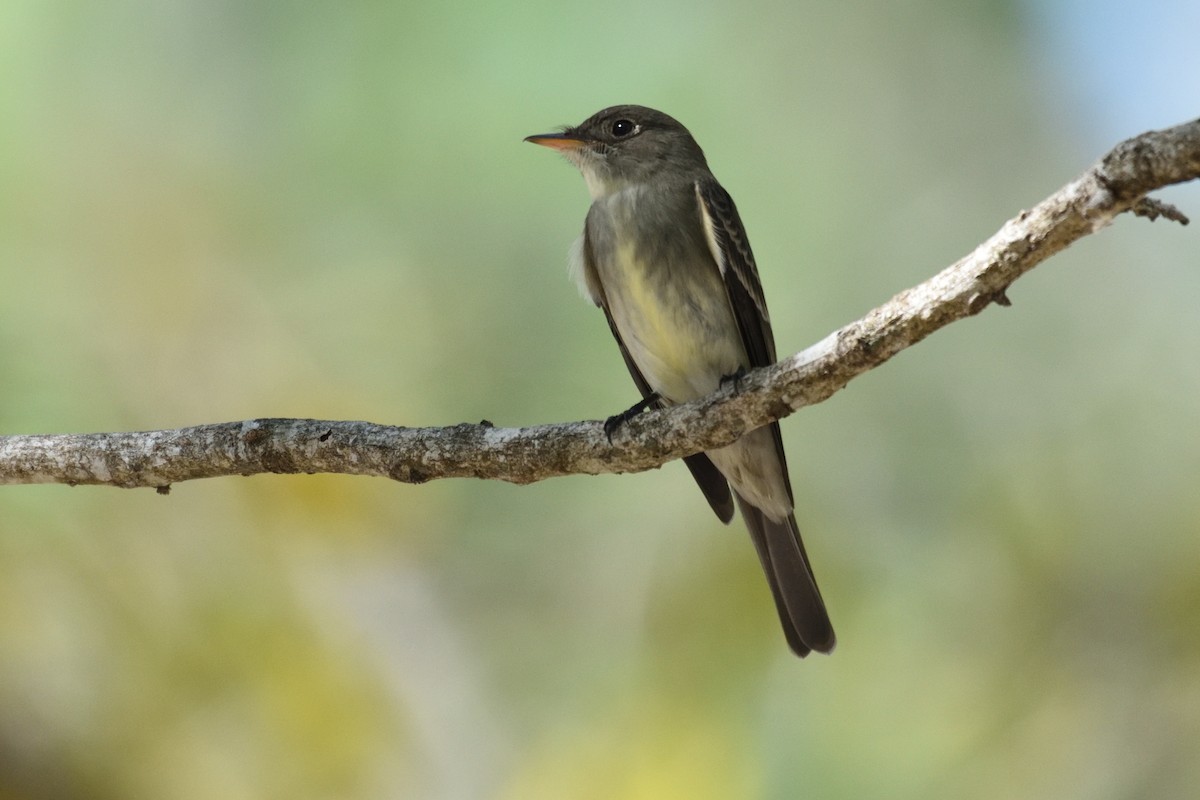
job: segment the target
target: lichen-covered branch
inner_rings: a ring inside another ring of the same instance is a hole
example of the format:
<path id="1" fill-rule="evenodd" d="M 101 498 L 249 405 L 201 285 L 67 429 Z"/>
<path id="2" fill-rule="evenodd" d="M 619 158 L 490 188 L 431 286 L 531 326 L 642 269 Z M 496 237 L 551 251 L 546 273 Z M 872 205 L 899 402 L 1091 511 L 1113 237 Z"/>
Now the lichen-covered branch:
<path id="1" fill-rule="evenodd" d="M 1085 235 L 1098 231 L 1123 212 L 1187 223 L 1181 212 L 1146 195 L 1162 187 L 1200 178 L 1200 119 L 1166 130 L 1147 133 L 1122 142 L 1085 173 L 1030 210 L 1021 212 L 970 254 L 923 283 L 904 292 L 807 349 L 753 373 L 702 401 L 641 415 L 621 427 L 609 443 L 601 422 L 579 422 L 508 429 L 485 422 L 440 428 L 407 428 L 359 422 L 292 419 L 262 419 L 152 432 L 0 436 L 0 484 L 55 483 L 167 488 L 174 483 L 197 478 L 268 473 L 334 473 L 381 476 L 414 483 L 444 477 L 473 477 L 528 483 L 560 475 L 643 471 L 697 451 L 727 445 L 749 430 L 828 398 L 853 379 L 948 324 L 980 312 L 990 304 L 1007 305 L 1006 289 L 1020 276 Z"/>

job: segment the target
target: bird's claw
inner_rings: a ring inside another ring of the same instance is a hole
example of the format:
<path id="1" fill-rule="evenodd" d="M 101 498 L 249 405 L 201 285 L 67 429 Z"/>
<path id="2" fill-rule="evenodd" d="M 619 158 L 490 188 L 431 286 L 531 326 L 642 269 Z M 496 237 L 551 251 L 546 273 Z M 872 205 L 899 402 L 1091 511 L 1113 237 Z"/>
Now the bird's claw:
<path id="1" fill-rule="evenodd" d="M 602 426 L 609 443 L 611 444 L 613 435 L 619 427 L 658 402 L 659 398 L 658 393 L 652 393 L 628 409 L 607 418 Z"/>
<path id="2" fill-rule="evenodd" d="M 719 385 L 723 388 L 727 385 L 732 384 L 734 395 L 739 394 L 741 390 L 740 383 L 742 379 L 747 373 L 745 366 L 739 366 L 735 372 L 724 376 L 719 380 Z"/>

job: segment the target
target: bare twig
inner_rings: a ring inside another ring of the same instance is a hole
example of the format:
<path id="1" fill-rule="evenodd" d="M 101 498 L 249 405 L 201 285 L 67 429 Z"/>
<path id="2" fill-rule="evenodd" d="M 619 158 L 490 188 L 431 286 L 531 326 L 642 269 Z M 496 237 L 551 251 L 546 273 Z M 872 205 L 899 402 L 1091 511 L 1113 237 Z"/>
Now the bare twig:
<path id="1" fill-rule="evenodd" d="M 739 380 L 736 395 L 727 387 L 700 401 L 633 418 L 609 442 L 599 421 L 503 429 L 486 422 L 439 428 L 404 428 L 365 423 L 291 419 L 262 419 L 152 432 L 0 436 L 0 484 L 55 483 L 167 488 L 173 483 L 196 478 L 267 473 L 335 473 L 382 476 L 413 483 L 444 477 L 475 477 L 527 483 L 561 475 L 643 471 L 694 452 L 730 444 L 747 431 L 827 399 L 854 378 L 950 323 L 978 313 L 990 304 L 1009 305 L 1005 290 L 1021 275 L 1084 236 L 1099 230 L 1123 212 L 1187 223 L 1187 218 L 1173 207 L 1145 196 L 1151 191 L 1200 177 L 1200 119 L 1166 130 L 1147 133 L 1122 142 L 1087 171 L 1035 207 L 1016 216 L 970 254 L 923 283 L 904 292 L 807 349 Z"/>

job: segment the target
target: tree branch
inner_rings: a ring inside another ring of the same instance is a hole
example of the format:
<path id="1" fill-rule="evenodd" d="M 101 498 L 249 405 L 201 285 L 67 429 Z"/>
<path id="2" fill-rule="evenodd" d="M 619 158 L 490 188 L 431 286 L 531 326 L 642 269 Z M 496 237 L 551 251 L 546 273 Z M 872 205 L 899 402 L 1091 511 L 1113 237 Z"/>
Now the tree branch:
<path id="1" fill-rule="evenodd" d="M 151 432 L 0 436 L 0 484 L 60 483 L 167 488 L 173 483 L 197 478 L 268 473 L 333 473 L 380 476 L 411 483 L 450 477 L 477 477 L 523 484 L 561 475 L 644 471 L 689 454 L 730 444 L 750 430 L 827 399 L 853 379 L 952 322 L 978 313 L 990 304 L 1009 305 L 1005 292 L 1011 283 L 1050 256 L 1102 228 L 1123 212 L 1187 223 L 1187 218 L 1172 206 L 1146 197 L 1149 192 L 1200 177 L 1200 119 L 1166 130 L 1146 133 L 1121 143 L 1088 170 L 1035 207 L 1021 213 L 963 259 L 804 350 L 772 366 L 750 372 L 738 384 L 736 393 L 728 387 L 703 400 L 638 416 L 622 426 L 610 444 L 599 421 L 578 422 L 507 429 L 486 422 L 439 428 L 406 428 L 358 422 L 293 419 L 261 419 Z"/>

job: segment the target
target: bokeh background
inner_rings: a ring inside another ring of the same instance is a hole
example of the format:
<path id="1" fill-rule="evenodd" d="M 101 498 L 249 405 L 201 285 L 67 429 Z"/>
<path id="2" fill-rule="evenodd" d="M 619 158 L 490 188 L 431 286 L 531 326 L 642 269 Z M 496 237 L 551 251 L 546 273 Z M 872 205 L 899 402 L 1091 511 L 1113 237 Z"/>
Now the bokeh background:
<path id="1" fill-rule="evenodd" d="M 1200 782 L 1200 257 L 1197 229 L 1124 217 L 1014 285 L 1013 305 L 955 325 L 784 424 L 802 526 L 841 640 L 834 656 L 791 658 L 742 525 L 720 526 L 679 464 L 641 475 L 567 478 L 526 487 L 462 480 L 411 486 L 332 476 L 274 476 L 181 483 L 171 493 L 43 486 L 0 489 L 0 799 L 47 798 L 1056 798 L 1190 798 Z M 690 126 L 742 210 L 759 258 L 781 354 L 798 350 L 943 267 L 1077 174 L 1118 140 L 1200 114 L 1195 2 L 1009 1 L 510 4 L 4 1 L 0 15 L 0 433 L 151 429 L 264 416 L 304 416 L 432 426 L 487 418 L 502 426 L 605 417 L 636 398 L 603 320 L 566 279 L 566 256 L 589 202 L 581 179 L 565 162 L 520 140 L 622 101 L 661 107 Z M 1199 217 L 1200 193 L 1193 186 L 1161 194 Z"/>

